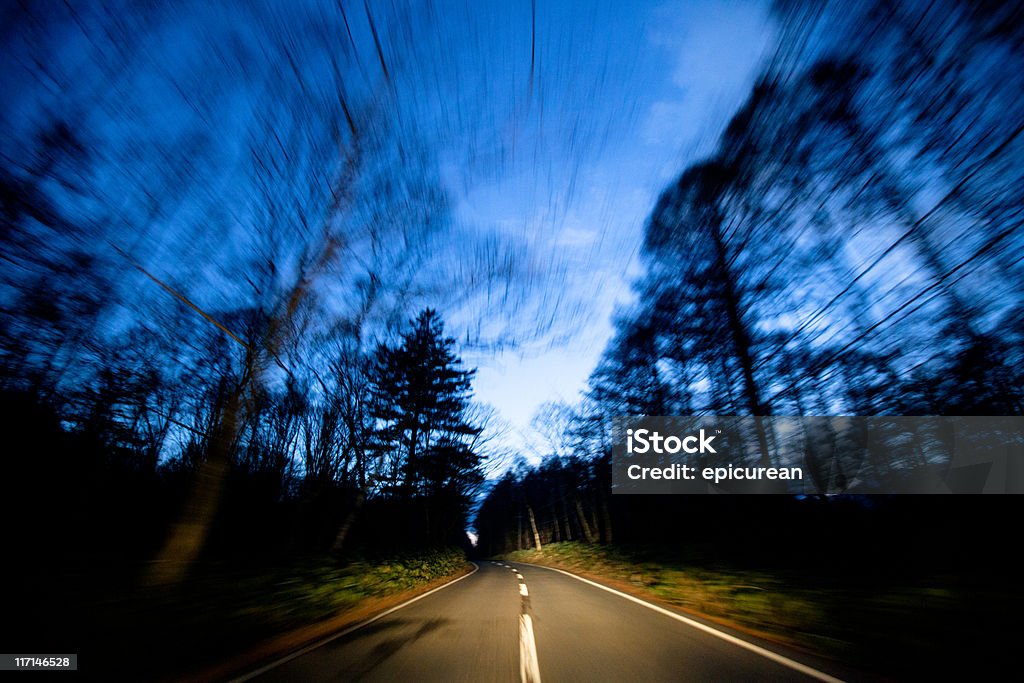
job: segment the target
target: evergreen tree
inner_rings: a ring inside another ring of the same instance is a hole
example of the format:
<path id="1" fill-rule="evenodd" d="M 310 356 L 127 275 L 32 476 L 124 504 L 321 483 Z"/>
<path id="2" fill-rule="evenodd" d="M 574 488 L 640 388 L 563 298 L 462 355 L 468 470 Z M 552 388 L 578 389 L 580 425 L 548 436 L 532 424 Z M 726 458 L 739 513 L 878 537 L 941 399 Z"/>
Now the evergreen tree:
<path id="1" fill-rule="evenodd" d="M 471 380 L 476 371 L 462 369 L 461 360 L 454 351 L 455 339 L 444 335 L 443 321 L 434 309 L 424 309 L 412 323 L 411 329 L 403 335 L 401 345 L 395 348 L 380 344 L 377 350 L 374 367 L 372 413 L 377 422 L 376 446 L 386 460 L 384 470 L 392 491 L 407 494 L 436 494 L 438 489 L 457 481 L 475 481 L 474 473 L 479 470 L 479 458 L 468 452 L 463 440 L 480 432 L 465 419 L 471 395 Z M 440 457 L 457 453 L 460 457 Z"/>

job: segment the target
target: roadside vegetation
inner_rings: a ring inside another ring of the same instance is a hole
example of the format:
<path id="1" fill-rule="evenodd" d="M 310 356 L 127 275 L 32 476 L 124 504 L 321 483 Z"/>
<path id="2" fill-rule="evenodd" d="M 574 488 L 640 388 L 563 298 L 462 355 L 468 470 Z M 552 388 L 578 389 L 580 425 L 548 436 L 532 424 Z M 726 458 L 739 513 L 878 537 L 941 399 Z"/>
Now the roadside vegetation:
<path id="1" fill-rule="evenodd" d="M 447 548 L 369 558 L 310 557 L 276 567 L 217 564 L 202 568 L 195 576 L 179 586 L 157 586 L 120 594 L 114 589 L 81 593 L 71 612 L 81 624 L 54 625 L 57 632 L 65 629 L 78 640 L 84 632 L 98 645 L 96 652 L 111 652 L 110 643 L 118 643 L 117 653 L 105 662 L 93 662 L 89 668 L 143 677 L 195 675 L 206 666 L 231 661 L 256 663 L 262 657 L 275 653 L 275 641 L 284 638 L 291 649 L 301 646 L 307 627 L 319 626 L 307 634 L 318 637 L 362 620 L 398 602 L 468 571 L 470 567 L 461 548 Z M 96 584 L 96 577 L 82 577 L 83 587 Z"/>

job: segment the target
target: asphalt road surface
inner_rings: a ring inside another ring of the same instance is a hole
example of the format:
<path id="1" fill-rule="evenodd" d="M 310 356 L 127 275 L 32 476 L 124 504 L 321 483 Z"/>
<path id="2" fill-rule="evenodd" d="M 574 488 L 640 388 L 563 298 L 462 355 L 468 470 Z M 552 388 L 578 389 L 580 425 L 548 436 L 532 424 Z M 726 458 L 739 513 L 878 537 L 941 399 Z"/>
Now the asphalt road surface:
<path id="1" fill-rule="evenodd" d="M 481 562 L 477 571 L 344 635 L 267 666 L 239 680 L 271 681 L 485 681 L 492 682 L 629 681 L 744 681 L 835 680 L 816 666 L 745 637 L 740 637 L 555 570 L 516 563 Z"/>

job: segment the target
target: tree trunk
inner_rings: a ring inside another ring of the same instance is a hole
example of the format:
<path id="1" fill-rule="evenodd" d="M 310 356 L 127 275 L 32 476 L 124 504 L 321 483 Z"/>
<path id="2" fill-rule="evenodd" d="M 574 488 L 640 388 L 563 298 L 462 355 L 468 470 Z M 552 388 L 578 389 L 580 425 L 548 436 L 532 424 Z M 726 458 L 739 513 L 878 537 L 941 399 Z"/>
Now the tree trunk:
<path id="1" fill-rule="evenodd" d="M 590 526 L 586 518 L 581 501 L 578 496 L 575 496 L 575 506 L 579 523 L 587 543 L 595 543 L 595 538 Z"/>
<path id="2" fill-rule="evenodd" d="M 527 509 L 534 540 L 534 546 L 537 551 L 542 551 L 542 546 L 540 536 L 537 527 L 534 513 L 531 506 L 527 503 Z"/>
<path id="3" fill-rule="evenodd" d="M 754 361 L 752 353 L 752 340 L 748 329 L 743 319 L 743 308 L 736 285 L 736 279 L 729 265 L 729 259 L 718 219 L 712 219 L 711 234 L 715 249 L 716 265 L 721 282 L 724 301 L 732 344 L 742 373 L 744 395 L 750 415 L 756 417 L 756 429 L 760 455 L 760 465 L 771 468 L 772 463 L 765 432 L 760 416 L 768 411 L 763 405 L 754 374 Z"/>
<path id="4" fill-rule="evenodd" d="M 602 517 L 603 527 L 602 525 L 603 537 L 603 542 L 609 544 L 613 542 L 612 520 L 606 494 L 602 492 L 600 495 L 600 509 Z"/>
<path id="5" fill-rule="evenodd" d="M 562 510 L 561 519 L 564 526 L 564 537 L 566 541 L 573 541 L 573 536 L 567 507 L 563 498 L 560 502 L 561 512 Z"/>
<path id="6" fill-rule="evenodd" d="M 332 546 L 332 551 L 337 552 L 342 549 L 356 517 L 362 506 L 365 501 L 366 496 L 364 490 L 360 489 L 355 499 L 353 508 L 349 512 L 338 531 Z"/>
<path id="7" fill-rule="evenodd" d="M 143 582 L 148 586 L 180 583 L 200 555 L 218 509 L 230 462 L 230 452 L 237 428 L 237 418 L 244 386 L 247 382 L 243 381 L 227 398 L 222 421 L 212 441 L 210 453 L 200 468 L 181 516 L 171 528 L 168 538 L 147 570 Z"/>
<path id="8" fill-rule="evenodd" d="M 523 546 L 522 541 L 522 517 L 521 512 L 517 514 L 517 550 L 522 550 Z"/>

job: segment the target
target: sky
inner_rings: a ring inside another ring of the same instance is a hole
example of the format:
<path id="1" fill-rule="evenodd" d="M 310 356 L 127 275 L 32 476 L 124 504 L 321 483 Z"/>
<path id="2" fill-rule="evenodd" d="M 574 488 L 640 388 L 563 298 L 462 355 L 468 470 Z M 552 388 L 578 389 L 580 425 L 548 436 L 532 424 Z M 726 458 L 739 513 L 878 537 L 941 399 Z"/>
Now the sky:
<path id="1" fill-rule="evenodd" d="M 578 71 L 572 76 L 585 81 L 595 70 L 609 70 L 620 79 L 610 89 L 614 96 L 588 100 L 587 120 L 611 124 L 605 142 L 580 163 L 570 156 L 554 160 L 549 185 L 531 182 L 536 166 L 501 177 L 497 182 L 476 184 L 459 194 L 456 214 L 463 221 L 520 225 L 541 250 L 551 250 L 568 261 L 568 285 L 588 300 L 585 316 L 569 321 L 571 340 L 466 358 L 478 367 L 475 389 L 478 399 L 495 406 L 510 426 L 506 439 L 511 448 L 520 448 L 529 441 L 530 420 L 545 401 L 576 401 L 612 332 L 614 309 L 631 301 L 630 282 L 643 270 L 638 256 L 644 222 L 660 191 L 689 164 L 710 152 L 717 137 L 750 90 L 773 36 L 766 2 L 711 1 L 636 4 L 600 19 L 605 24 L 576 27 L 594 41 L 580 40 L 580 50 L 567 59 Z M 601 57 L 607 27 L 627 38 L 611 67 Z M 539 41 L 556 39 L 539 31 Z M 526 453 L 534 461 L 540 454 Z"/>

